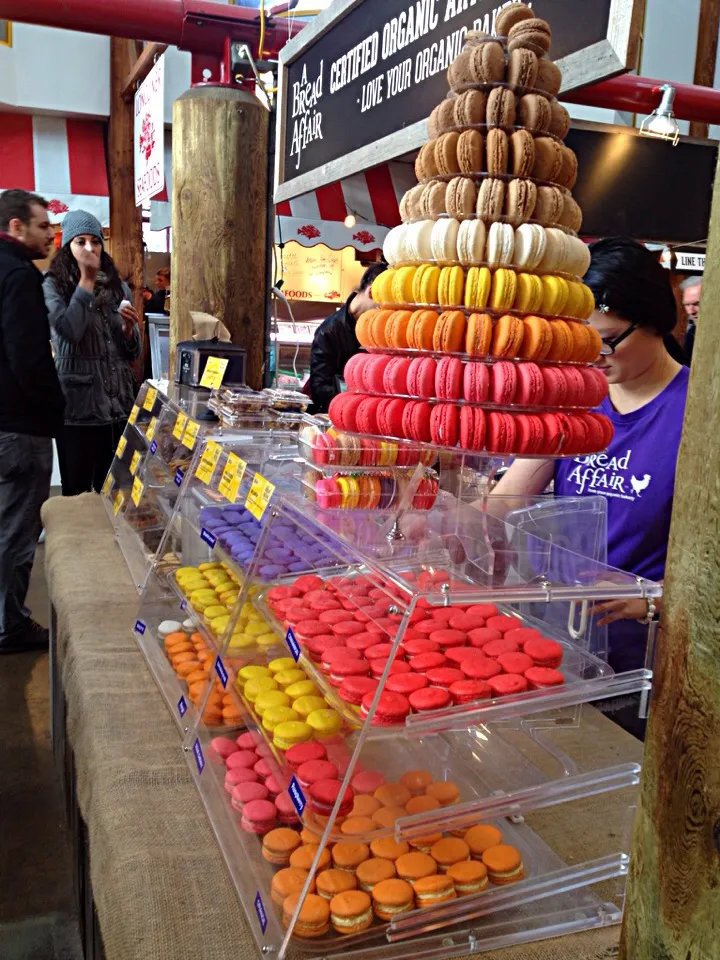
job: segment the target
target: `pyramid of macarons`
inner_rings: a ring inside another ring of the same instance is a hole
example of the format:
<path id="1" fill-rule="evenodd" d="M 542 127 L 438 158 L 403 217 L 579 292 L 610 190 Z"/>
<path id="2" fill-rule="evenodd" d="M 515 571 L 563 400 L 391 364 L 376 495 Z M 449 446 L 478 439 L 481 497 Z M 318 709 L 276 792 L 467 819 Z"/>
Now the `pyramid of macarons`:
<path id="1" fill-rule="evenodd" d="M 372 297 L 378 307 L 361 314 L 355 329 L 359 343 L 367 351 L 352 359 L 344 372 L 349 391 L 334 398 L 328 413 L 335 427 L 347 431 L 491 453 L 537 455 L 568 455 L 602 451 L 612 438 L 612 427 L 606 416 L 592 411 L 608 392 L 606 378 L 592 366 L 602 347 L 598 333 L 587 322 L 595 307 L 592 291 L 581 281 L 591 261 L 588 247 L 577 235 L 583 216 L 571 192 L 577 177 L 577 157 L 562 141 L 570 126 L 566 109 L 555 99 L 561 85 L 561 72 L 548 56 L 551 28 L 523 3 L 512 3 L 497 14 L 494 37 L 472 31 L 448 71 L 449 94 L 428 117 L 428 139 L 415 159 L 418 184 L 407 192 L 400 203 L 401 224 L 390 231 L 383 248 L 389 266 L 372 284 Z"/>

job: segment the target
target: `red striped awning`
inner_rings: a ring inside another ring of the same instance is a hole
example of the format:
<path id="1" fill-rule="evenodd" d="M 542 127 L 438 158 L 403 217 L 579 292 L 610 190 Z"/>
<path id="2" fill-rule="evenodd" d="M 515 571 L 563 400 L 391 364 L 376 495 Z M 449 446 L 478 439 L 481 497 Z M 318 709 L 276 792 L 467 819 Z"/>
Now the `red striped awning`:
<path id="1" fill-rule="evenodd" d="M 96 215 L 105 226 L 109 224 L 109 198 L 105 152 L 104 125 L 101 121 L 0 112 L 0 189 L 21 188 L 39 193 L 48 200 L 53 222 L 61 222 L 66 212 L 72 209 L 84 209 Z"/>

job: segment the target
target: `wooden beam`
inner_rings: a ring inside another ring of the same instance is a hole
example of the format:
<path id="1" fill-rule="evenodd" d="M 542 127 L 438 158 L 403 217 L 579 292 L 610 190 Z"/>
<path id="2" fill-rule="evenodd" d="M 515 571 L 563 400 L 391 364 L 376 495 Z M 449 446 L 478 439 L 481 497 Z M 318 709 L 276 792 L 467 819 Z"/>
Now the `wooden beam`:
<path id="1" fill-rule="evenodd" d="M 108 161 L 110 204 L 110 252 L 122 278 L 127 281 L 133 292 L 133 304 L 141 317 L 141 337 L 143 333 L 143 307 L 142 290 L 144 278 L 144 268 L 141 209 L 135 206 L 134 191 L 134 114 L 132 102 L 127 104 L 122 95 L 123 84 L 135 61 L 134 41 L 125 39 L 110 38 L 110 111 L 108 141 Z M 136 369 L 142 372 L 142 359 Z"/>
<path id="2" fill-rule="evenodd" d="M 718 35 L 720 28 L 720 0 L 701 0 L 698 27 L 698 33 L 693 83 L 697 85 L 713 87 L 716 67 L 718 44 Z M 698 121 L 691 121 L 689 131 L 691 136 L 702 138 L 708 138 L 708 124 Z"/>
<path id="3" fill-rule="evenodd" d="M 720 449 L 720 327 L 714 323 L 714 305 L 720 297 L 720 167 L 715 180 L 706 268 L 682 437 L 677 462 L 674 501 L 665 580 L 663 631 L 658 643 L 653 694 L 646 738 L 639 805 L 636 814 L 620 953 L 620 960 L 703 960 L 718 956 L 720 904 L 720 763 L 717 756 L 720 739 L 720 621 L 716 603 L 720 592 L 720 557 L 718 553 Z"/>
<path id="4" fill-rule="evenodd" d="M 172 293 L 170 325 L 170 370 L 174 369 L 175 344 L 192 337 L 191 311 L 206 312 L 221 319 L 230 332 L 232 341 L 247 350 L 247 384 L 258 390 L 261 386 L 265 354 L 268 110 L 251 94 L 239 88 L 200 86 L 189 90 L 173 103 L 172 169 Z"/>
<path id="5" fill-rule="evenodd" d="M 143 82 L 154 65 L 156 58 L 163 54 L 168 45 L 154 42 L 147 44 L 127 75 L 123 80 L 121 93 L 123 98 L 126 102 L 133 102 L 137 85 Z"/>

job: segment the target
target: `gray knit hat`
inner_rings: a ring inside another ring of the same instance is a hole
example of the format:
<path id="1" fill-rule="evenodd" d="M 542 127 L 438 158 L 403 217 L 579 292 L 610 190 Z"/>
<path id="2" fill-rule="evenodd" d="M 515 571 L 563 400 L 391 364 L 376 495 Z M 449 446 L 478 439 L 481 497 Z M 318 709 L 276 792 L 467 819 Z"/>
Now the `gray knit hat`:
<path id="1" fill-rule="evenodd" d="M 92 214 L 82 210 L 75 210 L 67 213 L 62 224 L 62 245 L 64 246 L 76 237 L 84 234 L 96 236 L 103 242 L 102 226 L 98 219 Z"/>

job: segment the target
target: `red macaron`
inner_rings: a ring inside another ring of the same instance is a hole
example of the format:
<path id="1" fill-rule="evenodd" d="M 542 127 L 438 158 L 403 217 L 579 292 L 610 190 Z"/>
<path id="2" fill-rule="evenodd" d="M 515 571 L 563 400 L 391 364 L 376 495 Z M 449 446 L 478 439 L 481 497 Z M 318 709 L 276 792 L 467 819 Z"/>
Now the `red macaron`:
<path id="1" fill-rule="evenodd" d="M 466 678 L 486 681 L 502 673 L 502 669 L 498 663 L 494 660 L 486 657 L 473 657 L 462 662 L 461 669 Z"/>
<path id="2" fill-rule="evenodd" d="M 406 439 L 421 442 L 429 442 L 431 438 L 431 419 L 432 409 L 430 404 L 423 400 L 409 400 L 406 404 L 402 419 L 402 434 Z"/>
<path id="3" fill-rule="evenodd" d="M 391 357 L 387 355 L 373 355 L 368 357 L 367 361 L 362 371 L 362 390 L 368 393 L 377 394 L 382 394 L 384 391 L 383 383 L 384 377 L 384 373 L 391 361 Z"/>
<path id="4" fill-rule="evenodd" d="M 415 711 L 422 712 L 441 709 L 447 706 L 451 703 L 451 697 L 448 690 L 438 687 L 429 686 L 423 689 L 419 689 L 410 694 L 409 699 L 410 704 Z"/>
<path id="5" fill-rule="evenodd" d="M 372 719 L 372 724 L 382 726 L 399 724 L 403 723 L 410 710 L 410 701 L 402 694 L 383 691 L 379 698 L 375 713 Z M 367 717 L 375 694 L 369 694 L 362 700 L 361 715 Z"/>
<path id="6" fill-rule="evenodd" d="M 549 365 L 544 365 L 540 368 L 543 381 L 543 405 L 551 407 L 563 407 L 566 401 L 568 385 L 562 368 Z"/>
<path id="7" fill-rule="evenodd" d="M 492 411 L 487 414 L 486 419 L 487 428 L 485 444 L 489 452 L 502 454 L 513 452 L 515 448 L 516 428 L 513 416 L 503 412 Z"/>
<path id="8" fill-rule="evenodd" d="M 449 690 L 450 695 L 455 704 L 467 703 L 483 699 L 488 699 L 493 695 L 489 684 L 482 680 L 472 679 L 464 679 L 457 681 L 450 685 Z"/>
<path id="9" fill-rule="evenodd" d="M 516 444 L 515 449 L 518 454 L 531 455 L 540 453 L 542 448 L 545 434 L 543 424 L 538 416 L 527 414 L 516 414 L 514 418 L 516 429 Z"/>
<path id="10" fill-rule="evenodd" d="M 465 405 L 460 410 L 459 430 L 460 434 L 459 443 L 464 450 L 478 451 L 485 449 L 487 424 L 485 412 L 482 408 Z"/>
<path id="11" fill-rule="evenodd" d="M 433 407 L 430 420 L 430 433 L 432 442 L 439 445 L 453 447 L 457 445 L 459 438 L 459 411 L 457 406 L 449 403 L 439 403 Z"/>
<path id="12" fill-rule="evenodd" d="M 357 431 L 363 433 L 378 434 L 377 412 L 381 401 L 380 397 L 372 396 L 364 399 L 355 412 L 355 421 Z"/>
<path id="13" fill-rule="evenodd" d="M 561 645 L 555 641 L 545 638 L 533 638 L 525 642 L 523 649 L 524 653 L 531 657 L 535 665 L 544 667 L 557 668 L 562 661 L 563 649 Z"/>
<path id="14" fill-rule="evenodd" d="M 525 671 L 524 675 L 531 689 L 539 689 L 562 685 L 565 681 L 563 674 L 558 670 L 551 668 L 534 666 Z"/>
<path id="15" fill-rule="evenodd" d="M 528 682 L 524 676 L 511 674 L 502 674 L 491 678 L 487 681 L 495 697 L 521 693 L 527 691 L 529 687 Z"/>
<path id="16" fill-rule="evenodd" d="M 600 370 L 595 367 L 579 367 L 584 383 L 584 405 L 591 407 L 598 407 L 608 392 L 608 384 L 607 377 Z"/>
<path id="17" fill-rule="evenodd" d="M 403 437 L 402 426 L 402 420 L 405 407 L 407 401 L 399 398 L 388 399 L 382 400 L 378 408 L 377 419 L 380 435 L 401 438 Z"/>

